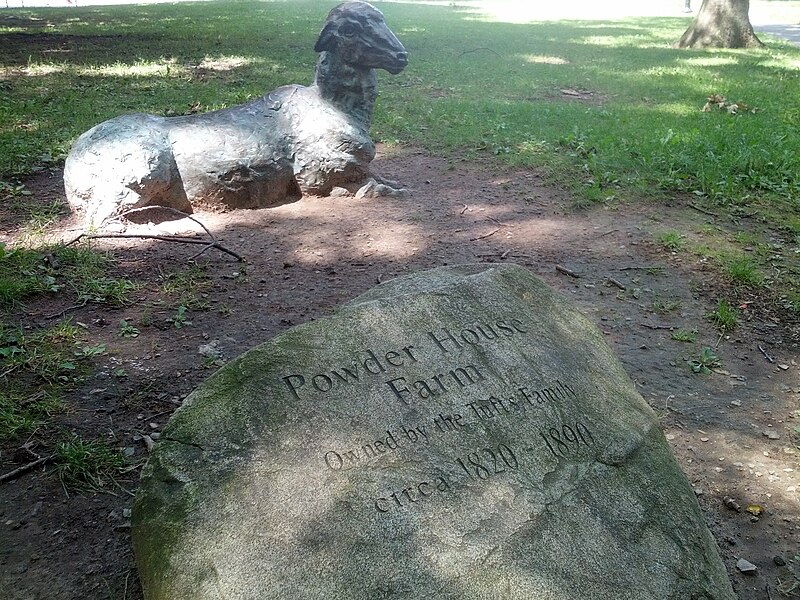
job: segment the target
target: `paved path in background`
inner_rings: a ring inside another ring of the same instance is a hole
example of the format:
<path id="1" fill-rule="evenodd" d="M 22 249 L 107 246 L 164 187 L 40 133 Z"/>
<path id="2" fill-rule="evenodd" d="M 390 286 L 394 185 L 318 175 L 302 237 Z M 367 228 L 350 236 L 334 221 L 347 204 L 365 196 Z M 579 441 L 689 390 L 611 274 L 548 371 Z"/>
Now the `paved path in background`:
<path id="1" fill-rule="evenodd" d="M 800 46 L 800 25 L 754 25 L 754 29 L 757 34 L 762 32 L 771 34 L 784 39 L 788 40 L 794 44 Z"/>

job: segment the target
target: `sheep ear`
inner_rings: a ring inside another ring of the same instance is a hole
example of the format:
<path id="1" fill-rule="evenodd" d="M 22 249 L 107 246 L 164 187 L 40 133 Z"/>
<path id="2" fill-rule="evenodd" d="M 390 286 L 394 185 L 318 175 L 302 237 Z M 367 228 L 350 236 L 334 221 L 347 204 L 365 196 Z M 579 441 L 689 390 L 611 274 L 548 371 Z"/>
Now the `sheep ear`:
<path id="1" fill-rule="evenodd" d="M 330 51 L 335 49 L 337 40 L 334 23 L 330 22 L 325 25 L 325 26 L 321 32 L 319 37 L 315 45 L 314 50 L 315 52 Z"/>

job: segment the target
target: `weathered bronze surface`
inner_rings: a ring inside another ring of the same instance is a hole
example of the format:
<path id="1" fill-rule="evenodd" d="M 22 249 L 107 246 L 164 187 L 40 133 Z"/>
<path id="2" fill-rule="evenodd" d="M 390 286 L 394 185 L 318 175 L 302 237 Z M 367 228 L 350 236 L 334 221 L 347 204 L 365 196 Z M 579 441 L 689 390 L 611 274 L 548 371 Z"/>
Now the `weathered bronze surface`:
<path id="1" fill-rule="evenodd" d="M 98 226 L 111 217 L 141 206 L 166 206 L 188 213 L 201 204 L 228 208 L 263 208 L 296 200 L 303 194 L 327 195 L 333 187 L 365 181 L 376 150 L 368 132 L 377 91 L 374 69 L 383 69 L 395 75 L 404 69 L 408 60 L 406 50 L 385 22 L 382 13 L 366 2 L 344 2 L 330 12 L 314 48 L 320 53 L 312 86 L 288 85 L 279 88 L 250 103 L 199 115 L 161 117 L 145 114 L 129 114 L 103 122 L 79 137 L 66 160 L 64 178 L 67 197 L 74 210 L 84 213 L 87 225 Z"/>

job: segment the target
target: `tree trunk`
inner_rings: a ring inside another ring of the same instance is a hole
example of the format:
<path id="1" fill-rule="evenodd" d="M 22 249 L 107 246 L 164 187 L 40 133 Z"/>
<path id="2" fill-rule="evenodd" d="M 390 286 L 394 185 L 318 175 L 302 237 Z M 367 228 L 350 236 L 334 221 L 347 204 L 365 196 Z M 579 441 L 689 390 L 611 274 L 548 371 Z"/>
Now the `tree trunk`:
<path id="1" fill-rule="evenodd" d="M 675 45 L 680 48 L 750 48 L 763 46 L 762 42 L 756 37 L 749 19 L 749 0 L 704 0 L 694 21 Z"/>

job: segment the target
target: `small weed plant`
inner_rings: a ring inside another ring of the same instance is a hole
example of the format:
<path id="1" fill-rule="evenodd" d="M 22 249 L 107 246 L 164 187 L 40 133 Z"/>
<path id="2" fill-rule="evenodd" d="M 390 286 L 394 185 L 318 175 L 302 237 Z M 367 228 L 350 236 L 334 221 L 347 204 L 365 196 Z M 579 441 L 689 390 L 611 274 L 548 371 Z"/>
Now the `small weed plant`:
<path id="1" fill-rule="evenodd" d="M 681 301 L 678 299 L 673 299 L 657 298 L 653 301 L 652 310 L 658 314 L 668 314 L 681 308 Z"/>
<path id="2" fill-rule="evenodd" d="M 8 181 L 0 180 L 0 200 L 6 201 L 31 196 L 32 192 L 22 183 L 18 181 Z"/>
<path id="3" fill-rule="evenodd" d="M 671 335 L 671 339 L 681 342 L 688 343 L 695 343 L 697 339 L 698 333 L 695 329 L 690 330 L 684 329 L 676 329 Z"/>
<path id="4" fill-rule="evenodd" d="M 712 347 L 704 347 L 696 358 L 690 360 L 689 365 L 693 373 L 706 374 L 710 374 L 713 370 L 722 366 L 722 364 Z"/>
<path id="5" fill-rule="evenodd" d="M 737 257 L 724 262 L 724 271 L 734 283 L 751 287 L 757 287 L 763 284 L 764 277 L 756 263 L 748 257 Z"/>
<path id="6" fill-rule="evenodd" d="M 69 439 L 56 445 L 55 458 L 56 470 L 64 488 L 69 489 L 96 491 L 106 490 L 114 484 L 115 480 L 128 466 L 127 461 L 120 451 L 111 447 L 104 441 L 92 440 L 86 441 L 76 435 Z"/>
<path id="7" fill-rule="evenodd" d="M 187 307 L 183 305 L 177 307 L 175 314 L 171 317 L 167 319 L 167 322 L 171 323 L 176 329 L 180 329 L 185 326 L 193 324 L 188 318 L 187 314 Z"/>
<path id="8" fill-rule="evenodd" d="M 737 308 L 722 298 L 718 303 L 717 308 L 708 315 L 710 319 L 723 334 L 732 331 L 736 326 L 738 322 L 739 312 Z"/>
<path id="9" fill-rule="evenodd" d="M 124 319 L 120 321 L 120 326 L 119 335 L 124 338 L 137 338 L 140 334 L 140 330 L 128 321 Z"/>
<path id="10" fill-rule="evenodd" d="M 684 236 L 678 232 L 673 230 L 665 231 L 659 234 L 657 238 L 658 243 L 664 248 L 670 251 L 676 251 L 682 248 L 684 244 Z"/>

